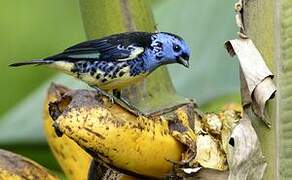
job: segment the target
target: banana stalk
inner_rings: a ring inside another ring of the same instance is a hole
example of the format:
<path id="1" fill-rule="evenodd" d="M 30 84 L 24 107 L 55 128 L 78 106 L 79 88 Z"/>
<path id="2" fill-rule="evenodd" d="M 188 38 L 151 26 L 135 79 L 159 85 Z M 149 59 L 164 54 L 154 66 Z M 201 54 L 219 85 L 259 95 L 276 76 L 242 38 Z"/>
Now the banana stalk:
<path id="1" fill-rule="evenodd" d="M 40 165 L 28 159 L 21 156 L 4 150 L 0 150 L 0 179 L 3 180 L 20 180 L 24 179 L 31 180 L 40 179 L 53 180 L 57 180 L 60 179 L 56 176 L 52 174 L 46 169 Z"/>

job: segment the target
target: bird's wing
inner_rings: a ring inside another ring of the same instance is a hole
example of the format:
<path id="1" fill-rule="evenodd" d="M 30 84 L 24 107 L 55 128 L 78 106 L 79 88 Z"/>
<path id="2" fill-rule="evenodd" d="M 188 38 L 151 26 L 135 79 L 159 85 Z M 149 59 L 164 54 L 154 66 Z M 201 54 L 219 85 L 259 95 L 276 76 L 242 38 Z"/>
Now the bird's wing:
<path id="1" fill-rule="evenodd" d="M 47 59 L 76 61 L 81 60 L 93 60 L 116 61 L 124 61 L 133 59 L 137 57 L 144 52 L 146 46 L 150 43 L 148 39 L 151 39 L 144 34 L 136 32 L 134 33 L 124 33 L 110 36 L 100 39 L 83 42 L 79 44 L 73 46 L 67 49 L 63 52 L 57 55 L 46 58 Z"/>

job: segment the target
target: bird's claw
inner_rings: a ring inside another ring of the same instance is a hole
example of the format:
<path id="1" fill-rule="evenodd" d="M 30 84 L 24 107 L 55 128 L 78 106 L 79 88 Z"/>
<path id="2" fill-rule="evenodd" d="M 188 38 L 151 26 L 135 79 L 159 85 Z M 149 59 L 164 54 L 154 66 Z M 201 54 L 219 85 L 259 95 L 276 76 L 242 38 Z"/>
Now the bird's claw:
<path id="1" fill-rule="evenodd" d="M 110 95 L 108 96 L 109 102 L 113 105 L 115 102 L 114 97 Z"/>
<path id="2" fill-rule="evenodd" d="M 155 114 L 151 113 L 142 113 L 142 111 L 140 115 L 150 119 L 152 118 L 159 117 Z"/>
<path id="3" fill-rule="evenodd" d="M 107 97 L 110 103 L 112 104 L 116 103 L 120 105 L 130 112 L 137 116 L 138 117 L 144 117 L 151 118 L 152 116 L 152 114 L 145 113 L 141 111 L 131 104 L 126 100 L 122 98 L 116 97 L 113 95 L 109 94 L 106 92 L 96 87 L 92 87 L 95 89 L 96 89 L 98 97 L 99 96 L 103 96 Z"/>
<path id="4" fill-rule="evenodd" d="M 147 117 L 148 119 L 148 114 L 143 113 L 145 112 L 140 111 L 136 111 L 134 114 L 139 117 Z"/>
<path id="5" fill-rule="evenodd" d="M 103 96 L 107 97 L 107 98 L 111 104 L 111 105 L 115 103 L 114 96 L 110 94 L 109 94 L 106 92 L 96 87 L 93 87 L 95 90 L 96 88 L 97 94 L 98 97 Z"/>

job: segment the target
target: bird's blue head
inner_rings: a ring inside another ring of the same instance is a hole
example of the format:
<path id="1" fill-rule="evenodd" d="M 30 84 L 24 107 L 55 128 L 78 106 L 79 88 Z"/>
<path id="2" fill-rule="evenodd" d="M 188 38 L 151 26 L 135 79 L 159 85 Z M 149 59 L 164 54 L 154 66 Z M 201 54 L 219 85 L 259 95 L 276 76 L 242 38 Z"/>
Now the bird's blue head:
<path id="1" fill-rule="evenodd" d="M 151 38 L 152 42 L 151 45 L 150 50 L 149 50 L 153 57 L 152 60 L 152 66 L 156 66 L 157 67 L 164 64 L 178 63 L 183 65 L 188 68 L 189 64 L 190 50 L 188 46 L 182 38 L 174 34 L 164 32 L 160 32 L 158 33 L 154 33 Z"/>

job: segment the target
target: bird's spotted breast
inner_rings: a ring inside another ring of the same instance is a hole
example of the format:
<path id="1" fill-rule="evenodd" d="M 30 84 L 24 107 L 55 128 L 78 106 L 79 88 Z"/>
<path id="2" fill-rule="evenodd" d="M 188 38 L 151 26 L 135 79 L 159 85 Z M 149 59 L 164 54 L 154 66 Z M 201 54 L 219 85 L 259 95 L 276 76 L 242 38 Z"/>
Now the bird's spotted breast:
<path id="1" fill-rule="evenodd" d="M 78 78 L 88 83 L 88 84 L 96 86 L 102 89 L 110 89 L 113 87 L 117 86 L 117 88 L 122 88 L 137 81 L 146 75 L 146 71 L 143 68 L 143 60 L 139 59 L 128 61 L 115 62 L 97 61 L 80 61 L 75 63 L 71 71 Z"/>

